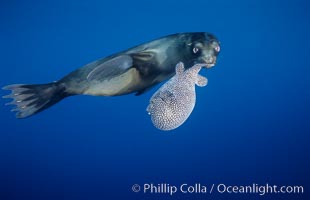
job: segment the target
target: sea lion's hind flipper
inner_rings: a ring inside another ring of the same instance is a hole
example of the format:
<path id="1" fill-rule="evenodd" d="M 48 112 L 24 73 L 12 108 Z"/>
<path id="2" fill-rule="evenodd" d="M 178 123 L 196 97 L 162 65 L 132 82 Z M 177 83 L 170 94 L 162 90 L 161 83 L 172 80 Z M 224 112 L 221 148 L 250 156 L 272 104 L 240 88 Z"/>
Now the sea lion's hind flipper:
<path id="1" fill-rule="evenodd" d="M 12 90 L 11 94 L 2 97 L 5 98 L 12 98 L 13 100 L 5 105 L 13 105 L 17 106 L 11 111 L 16 113 L 16 118 L 24 118 L 28 117 L 45 109 L 53 105 L 63 99 L 65 97 L 70 95 L 65 92 L 65 88 L 63 85 L 56 83 L 28 85 L 20 84 L 9 85 L 2 88 L 5 90 Z"/>
<path id="2" fill-rule="evenodd" d="M 121 55 L 108 60 L 101 63 L 99 61 L 97 65 L 92 71 L 91 70 L 87 76 L 87 80 L 89 81 L 96 80 L 105 80 L 110 79 L 121 74 L 122 74 L 130 68 L 132 67 L 133 63 L 133 59 L 128 55 Z"/>

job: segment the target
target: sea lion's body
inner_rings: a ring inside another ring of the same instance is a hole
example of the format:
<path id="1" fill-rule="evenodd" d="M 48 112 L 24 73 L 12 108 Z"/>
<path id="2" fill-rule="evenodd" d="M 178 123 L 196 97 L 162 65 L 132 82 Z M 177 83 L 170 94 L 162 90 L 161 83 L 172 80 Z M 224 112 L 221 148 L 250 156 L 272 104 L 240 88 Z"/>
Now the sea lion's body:
<path id="1" fill-rule="evenodd" d="M 175 74 L 175 66 L 179 61 L 183 62 L 185 66 L 191 66 L 197 63 L 206 63 L 208 68 L 214 66 L 219 50 L 219 44 L 217 40 L 213 35 L 206 33 L 182 33 L 168 36 L 149 42 L 93 62 L 73 72 L 56 82 L 38 85 L 10 85 L 3 88 L 12 90 L 11 94 L 6 96 L 6 98 L 13 98 L 13 102 L 9 103 L 16 105 L 17 117 L 22 118 L 30 116 L 47 108 L 68 96 L 82 94 L 98 96 L 114 96 L 132 93 L 141 94 L 156 84 L 169 78 Z"/>

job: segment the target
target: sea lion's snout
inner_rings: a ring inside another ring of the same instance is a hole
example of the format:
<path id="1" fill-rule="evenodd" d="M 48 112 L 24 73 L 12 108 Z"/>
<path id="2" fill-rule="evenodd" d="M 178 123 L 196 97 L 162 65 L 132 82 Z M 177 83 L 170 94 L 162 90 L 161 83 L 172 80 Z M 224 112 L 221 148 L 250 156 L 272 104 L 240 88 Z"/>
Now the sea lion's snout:
<path id="1" fill-rule="evenodd" d="M 208 46 L 208 48 L 205 54 L 202 59 L 205 64 L 206 62 L 206 68 L 210 68 L 216 65 L 217 57 L 220 51 L 220 47 L 219 43 L 215 38 Z"/>
<path id="2" fill-rule="evenodd" d="M 216 62 L 216 56 L 208 56 L 210 57 L 203 58 L 203 60 L 206 65 L 205 66 L 206 68 L 210 68 L 214 66 L 215 66 Z"/>

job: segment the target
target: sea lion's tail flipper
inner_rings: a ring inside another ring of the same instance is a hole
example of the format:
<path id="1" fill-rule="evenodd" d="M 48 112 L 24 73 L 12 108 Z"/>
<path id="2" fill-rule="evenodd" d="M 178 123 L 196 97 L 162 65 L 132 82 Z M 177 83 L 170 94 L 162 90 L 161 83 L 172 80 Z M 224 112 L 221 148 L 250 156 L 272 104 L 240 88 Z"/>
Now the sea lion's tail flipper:
<path id="1" fill-rule="evenodd" d="M 2 88 L 5 90 L 12 90 L 11 94 L 2 97 L 5 98 L 11 98 L 14 100 L 5 105 L 14 105 L 17 107 L 13 109 L 12 108 L 12 112 L 16 112 L 16 118 L 24 118 L 28 117 L 45 109 L 53 105 L 61 100 L 67 96 L 69 96 L 65 90 L 65 86 L 56 82 L 52 83 L 46 84 L 32 84 L 34 85 L 19 84 L 9 85 Z"/>

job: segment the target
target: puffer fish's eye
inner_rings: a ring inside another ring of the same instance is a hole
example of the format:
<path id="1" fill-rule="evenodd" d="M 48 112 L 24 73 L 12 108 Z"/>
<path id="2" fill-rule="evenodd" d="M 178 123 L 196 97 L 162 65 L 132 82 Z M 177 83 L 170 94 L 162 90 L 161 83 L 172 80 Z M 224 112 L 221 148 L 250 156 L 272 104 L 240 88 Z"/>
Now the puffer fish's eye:
<path id="1" fill-rule="evenodd" d="M 213 49 L 217 52 L 221 51 L 220 50 L 220 46 L 218 45 Z"/>
<path id="2" fill-rule="evenodd" d="M 200 50 L 196 47 L 193 48 L 193 53 L 195 53 L 195 54 Z"/>

